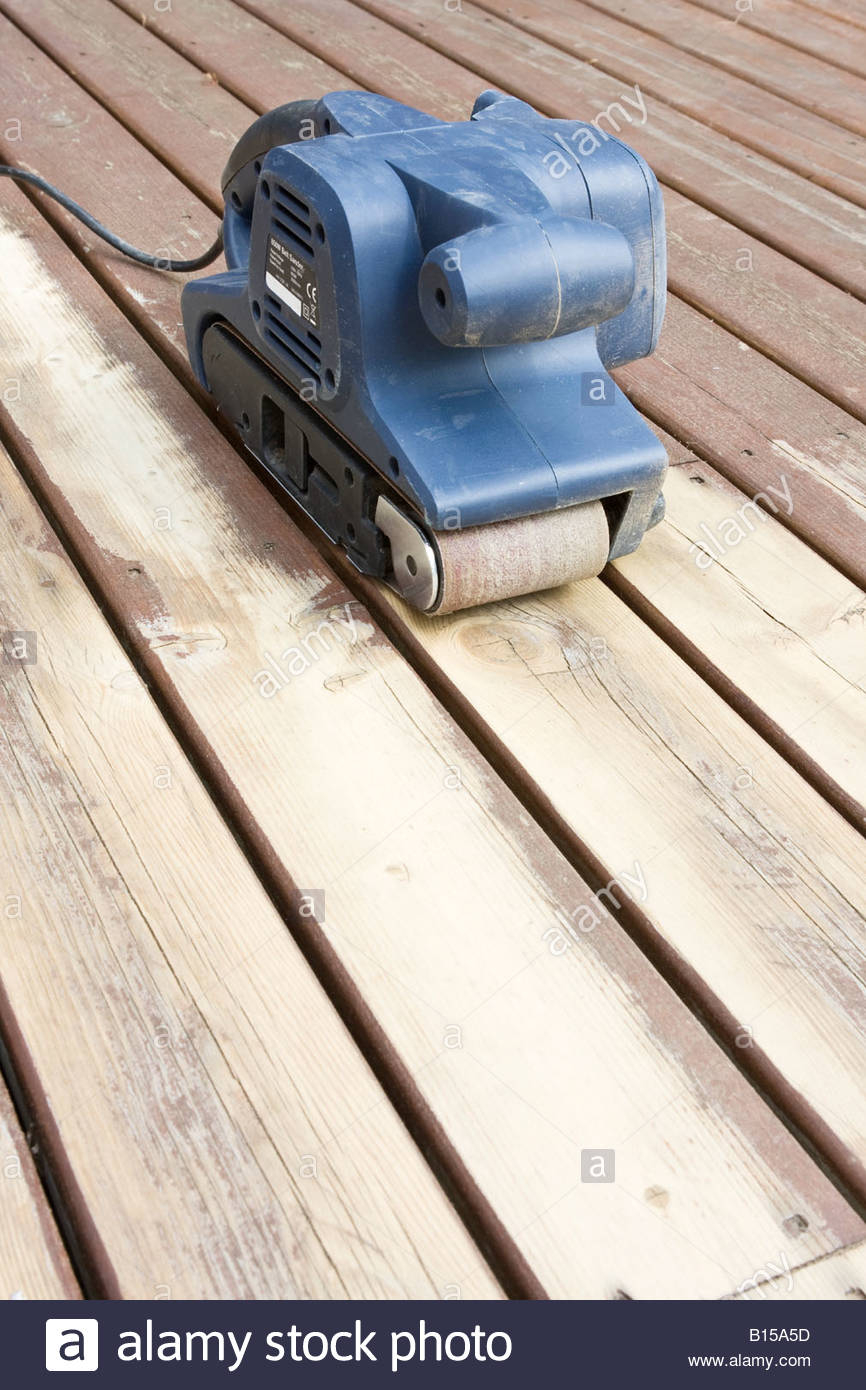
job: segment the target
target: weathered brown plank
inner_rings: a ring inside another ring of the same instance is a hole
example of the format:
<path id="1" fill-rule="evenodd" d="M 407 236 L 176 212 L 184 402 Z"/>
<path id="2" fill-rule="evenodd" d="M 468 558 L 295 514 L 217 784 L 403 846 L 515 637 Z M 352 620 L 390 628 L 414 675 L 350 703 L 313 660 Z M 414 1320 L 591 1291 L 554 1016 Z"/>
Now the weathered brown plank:
<path id="1" fill-rule="evenodd" d="M 101 1249 L 88 1252 L 113 1296 L 229 1297 L 437 1297 L 451 1279 L 495 1298 L 499 1288 L 220 817 L 6 455 L 0 449 L 0 627 L 31 633 L 33 660 L 0 665 L 1 891 L 19 914 L 5 925 L 1 978 L 27 1060 L 45 1095 L 33 1103 L 40 1140 L 50 1164 L 61 1150 L 72 1222 L 96 1228 Z M 74 335 L 55 356 L 56 370 L 76 345 Z M 20 360 L 24 392 L 35 385 Z"/>
<path id="2" fill-rule="evenodd" d="M 36 0 L 34 4 L 13 2 L 0 7 L 46 52 L 62 58 L 67 70 L 84 89 L 99 100 L 123 87 L 125 124 L 142 143 L 172 168 L 183 183 L 221 214 L 219 176 L 235 144 L 256 114 L 249 106 L 225 89 L 211 72 L 202 72 L 152 34 L 146 18 L 138 25 L 106 0 L 82 7 L 73 0 Z M 278 83 L 275 105 L 315 92 L 349 85 L 343 75 L 287 41 L 276 63 L 272 48 L 266 70 Z M 250 20 L 232 6 L 233 40 Z M 200 41 L 209 17 L 196 6 L 195 31 Z M 115 179 L 136 181 L 136 170 L 122 167 L 113 170 Z M 184 139 L 176 141 L 177 123 L 183 123 Z"/>
<path id="3" fill-rule="evenodd" d="M 669 262 L 669 289 L 807 383 L 862 421 L 866 420 L 866 305 L 695 203 L 668 189 L 665 193 Z M 732 401 L 740 392 L 739 371 L 725 376 Z"/>
<path id="4" fill-rule="evenodd" d="M 18 192 L 0 193 L 19 230 L 1 237 L 10 288 L 0 297 L 0 325 L 20 366 L 22 393 L 5 411 L 27 468 L 47 493 L 97 584 L 262 862 L 269 866 L 273 891 L 291 899 L 298 883 L 318 884 L 326 894 L 325 922 L 298 921 L 298 929 L 326 937 L 405 1064 L 405 1083 L 441 1122 L 475 1179 L 551 1294 L 592 1296 L 726 1293 L 777 1244 L 798 1260 L 861 1237 L 864 1229 L 535 825 L 360 608 L 351 635 L 332 618 L 349 599 L 272 499 L 238 466 L 237 457 Z M 262 699 L 253 679 L 263 656 L 318 629 L 331 613 L 333 638 L 309 669 L 271 699 Z M 601 1188 L 579 1182 L 580 1151 L 601 1135 L 620 1153 L 617 1183 Z M 585 910 L 601 914 L 582 947 L 556 955 L 549 947 L 562 915 Z M 154 530 L 153 507 L 170 503 L 176 530 Z M 59 363 L 45 348 L 59 341 L 66 345 Z"/>
<path id="5" fill-rule="evenodd" d="M 676 48 L 674 44 L 627 24 L 628 7 L 620 7 L 618 18 L 576 0 L 479 0 L 481 7 L 618 78 L 638 84 L 643 92 L 731 137 L 862 206 L 866 201 L 863 177 L 866 143 L 861 137 L 736 75 Z"/>
<path id="6" fill-rule="evenodd" d="M 612 129 L 611 114 L 626 141 L 644 155 L 664 182 L 862 298 L 866 296 L 863 251 L 866 241 L 866 212 L 657 100 L 644 101 L 645 118 L 641 114 L 639 97 L 628 86 L 464 0 L 458 12 L 444 11 L 435 0 L 361 0 L 364 9 L 383 18 L 547 112 L 573 118 L 576 110 Z M 257 13 L 267 14 L 277 0 L 255 0 Z"/>
<path id="7" fill-rule="evenodd" d="M 255 5 L 238 5 L 232 0 L 205 0 L 156 12 L 142 7 L 141 0 L 113 0 L 125 13 L 143 20 L 193 62 L 212 70 L 255 109 L 267 109 L 287 100 L 284 69 L 307 76 L 303 60 L 311 55 L 340 73 L 337 81 L 316 81 L 312 69 L 301 96 L 315 95 L 348 85 L 383 92 L 421 109 L 441 112 L 445 102 L 450 118 L 464 117 L 479 91 L 479 79 L 459 64 L 437 56 L 426 71 L 416 63 L 420 45 L 343 0 L 335 7 L 330 0 L 294 6 L 272 6 L 261 19 Z"/>
<path id="8" fill-rule="evenodd" d="M 862 77 L 835 65 L 841 61 L 862 74 L 866 69 L 856 30 L 846 25 L 844 31 L 853 36 L 831 63 L 760 32 L 758 27 L 750 27 L 732 6 L 723 17 L 687 0 L 627 0 L 628 22 L 675 43 L 680 49 L 748 78 L 758 86 L 774 92 L 822 114 L 839 125 L 863 132 L 866 121 L 866 86 Z M 593 7 L 609 13 L 621 13 L 623 0 L 591 0 Z"/>
<path id="9" fill-rule="evenodd" d="M 0 1299 L 78 1299 L 80 1291 L 35 1170 L 29 1150 L 5 1086 L 0 1081 Z M 5 929 L 9 930 L 11 904 L 7 898 L 4 907 L 6 916 Z"/>
<path id="10" fill-rule="evenodd" d="M 740 5 L 732 16 L 729 0 L 691 0 L 706 10 L 776 40 L 803 53 L 812 55 L 852 73 L 866 76 L 866 44 L 856 24 L 849 22 L 847 16 L 826 14 L 819 18 L 809 13 L 802 3 L 795 3 L 791 0 L 761 0 Z"/>
<path id="11" fill-rule="evenodd" d="M 866 28 L 866 3 L 862 0 L 801 0 L 807 8 L 820 15 L 829 15 L 833 17 Z"/>

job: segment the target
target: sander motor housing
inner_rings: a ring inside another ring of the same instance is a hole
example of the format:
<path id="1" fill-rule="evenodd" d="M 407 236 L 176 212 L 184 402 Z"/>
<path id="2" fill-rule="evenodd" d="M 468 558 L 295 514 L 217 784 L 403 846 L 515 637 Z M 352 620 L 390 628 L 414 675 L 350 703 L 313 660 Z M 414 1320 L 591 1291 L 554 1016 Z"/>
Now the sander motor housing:
<path id="1" fill-rule="evenodd" d="M 187 283 L 182 303 L 190 359 L 199 378 L 263 466 L 363 572 L 385 579 L 422 610 L 442 611 L 503 593 L 501 579 L 444 594 L 450 535 L 499 524 L 517 522 L 532 551 L 543 545 L 544 526 L 535 531 L 524 520 L 591 504 L 604 519 L 603 555 L 575 567 L 629 553 L 663 513 L 664 448 L 609 376 L 608 370 L 651 353 L 657 342 L 665 301 L 665 242 L 661 192 L 647 164 L 624 143 L 581 123 L 542 117 L 524 103 L 496 92 L 482 93 L 467 121 L 448 123 L 374 94 L 339 91 L 315 101 L 291 103 L 261 117 L 239 141 L 223 177 L 227 271 Z M 515 594 L 569 577 L 534 561 L 509 589 Z"/>

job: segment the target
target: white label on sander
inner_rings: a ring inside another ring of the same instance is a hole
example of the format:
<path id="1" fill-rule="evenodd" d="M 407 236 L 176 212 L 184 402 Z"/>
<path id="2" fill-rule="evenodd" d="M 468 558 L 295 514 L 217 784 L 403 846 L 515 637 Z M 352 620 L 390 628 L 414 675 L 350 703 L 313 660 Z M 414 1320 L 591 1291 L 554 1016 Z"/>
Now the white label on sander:
<path id="1" fill-rule="evenodd" d="M 267 288 L 284 302 L 298 315 L 302 316 L 302 302 L 299 296 L 295 294 L 274 277 L 270 272 L 266 272 L 265 281 Z"/>

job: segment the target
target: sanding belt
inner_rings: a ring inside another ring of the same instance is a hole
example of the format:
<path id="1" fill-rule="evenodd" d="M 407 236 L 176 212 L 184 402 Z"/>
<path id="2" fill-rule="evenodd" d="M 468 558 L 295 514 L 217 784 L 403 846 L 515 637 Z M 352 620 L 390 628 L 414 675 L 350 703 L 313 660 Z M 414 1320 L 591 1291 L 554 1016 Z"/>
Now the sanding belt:
<path id="1" fill-rule="evenodd" d="M 457 531 L 435 533 L 442 579 L 438 604 L 430 611 L 443 614 L 552 587 L 598 575 L 607 563 L 610 541 L 603 503 L 596 501 L 526 517 L 485 524 Z"/>

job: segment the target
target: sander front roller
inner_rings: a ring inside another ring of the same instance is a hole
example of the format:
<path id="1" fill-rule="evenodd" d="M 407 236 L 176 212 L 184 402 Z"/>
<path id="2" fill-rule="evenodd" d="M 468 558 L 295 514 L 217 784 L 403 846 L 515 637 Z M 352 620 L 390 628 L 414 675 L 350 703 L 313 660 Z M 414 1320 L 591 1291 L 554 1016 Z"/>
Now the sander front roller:
<path id="1" fill-rule="evenodd" d="M 252 453 L 360 571 L 384 580 L 422 612 L 445 613 L 597 575 L 610 558 L 631 552 L 663 513 L 664 449 L 607 373 L 653 351 L 665 307 L 665 249 L 662 203 L 655 177 L 635 151 L 592 125 L 541 117 L 526 104 L 493 91 L 480 95 L 468 121 L 445 123 L 389 99 L 362 92 L 337 92 L 315 101 L 290 103 L 261 117 L 238 142 L 223 176 L 226 272 L 188 283 L 182 296 L 189 355 L 199 377 Z"/>

